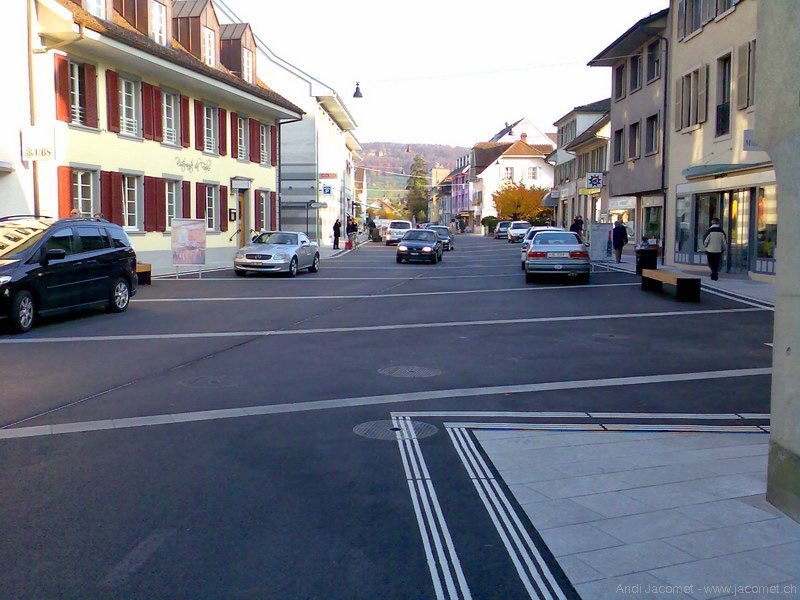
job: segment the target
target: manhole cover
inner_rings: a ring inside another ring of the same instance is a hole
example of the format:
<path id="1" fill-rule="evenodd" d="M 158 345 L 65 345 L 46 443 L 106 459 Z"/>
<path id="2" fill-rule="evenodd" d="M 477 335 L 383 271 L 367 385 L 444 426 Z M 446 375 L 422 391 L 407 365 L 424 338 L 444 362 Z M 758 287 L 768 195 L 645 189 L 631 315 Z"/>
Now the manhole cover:
<path id="1" fill-rule="evenodd" d="M 397 440 L 398 427 L 390 420 L 381 420 L 362 423 L 353 428 L 353 432 L 360 436 L 372 439 L 385 440 Z M 407 421 L 412 427 L 417 438 L 425 438 L 430 437 L 438 432 L 438 428 L 431 424 L 418 421 Z M 399 429 L 399 433 L 403 436 L 403 431 Z"/>
<path id="2" fill-rule="evenodd" d="M 185 379 L 179 381 L 178 384 L 185 387 L 194 388 L 207 388 L 234 387 L 240 384 L 226 375 L 219 375 L 215 376 L 211 375 L 202 375 Z"/>
<path id="3" fill-rule="evenodd" d="M 438 376 L 442 374 L 442 370 L 437 368 L 417 366 L 391 366 L 379 369 L 378 372 L 383 375 L 394 377 L 409 378 L 421 378 Z"/>

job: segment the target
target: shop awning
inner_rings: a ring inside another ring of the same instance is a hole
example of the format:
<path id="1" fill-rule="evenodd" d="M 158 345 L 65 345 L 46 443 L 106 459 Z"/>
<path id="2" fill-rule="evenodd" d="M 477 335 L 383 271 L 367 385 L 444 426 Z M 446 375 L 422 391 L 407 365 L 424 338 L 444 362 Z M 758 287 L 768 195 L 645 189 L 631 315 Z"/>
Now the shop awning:
<path id="1" fill-rule="evenodd" d="M 715 164 L 691 166 L 681 171 L 682 175 L 687 179 L 692 179 L 716 176 L 722 176 L 744 171 L 772 167 L 772 161 L 764 161 L 766 162 L 752 163 L 726 164 Z"/>
<path id="2" fill-rule="evenodd" d="M 560 201 L 556 198 L 552 198 L 551 194 L 548 192 L 543 198 L 542 202 L 542 206 L 547 207 L 558 207 Z"/>

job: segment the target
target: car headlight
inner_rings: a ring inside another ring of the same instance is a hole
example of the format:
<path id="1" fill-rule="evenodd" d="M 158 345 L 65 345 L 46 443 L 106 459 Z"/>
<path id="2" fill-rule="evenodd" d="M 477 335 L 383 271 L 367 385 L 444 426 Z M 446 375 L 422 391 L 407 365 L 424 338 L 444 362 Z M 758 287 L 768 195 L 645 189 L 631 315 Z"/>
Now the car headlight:
<path id="1" fill-rule="evenodd" d="M 10 282 L 12 278 L 11 276 L 0 276 L 0 285 L 2 285 L 6 284 Z"/>
<path id="2" fill-rule="evenodd" d="M 245 256 L 245 252 L 243 251 L 238 251 L 236 254 L 236 258 L 244 258 Z"/>
<path id="3" fill-rule="evenodd" d="M 401 251 L 407 251 L 408 249 L 408 247 L 402 244 L 398 246 L 398 250 Z"/>
<path id="4" fill-rule="evenodd" d="M 281 252 L 274 254 L 272 257 L 278 260 L 285 260 L 289 258 L 289 254 L 285 252 Z"/>
<path id="5" fill-rule="evenodd" d="M 430 252 L 432 251 L 432 247 L 428 246 L 426 246 L 422 248 L 423 253 L 424 252 Z"/>

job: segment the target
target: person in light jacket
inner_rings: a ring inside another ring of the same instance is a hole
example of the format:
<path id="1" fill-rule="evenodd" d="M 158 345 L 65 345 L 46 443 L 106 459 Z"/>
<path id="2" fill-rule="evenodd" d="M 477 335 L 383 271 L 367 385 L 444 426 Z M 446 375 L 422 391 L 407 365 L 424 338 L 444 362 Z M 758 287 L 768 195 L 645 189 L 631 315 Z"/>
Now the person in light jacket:
<path id="1" fill-rule="evenodd" d="M 727 238 L 718 218 L 712 218 L 711 225 L 705 233 L 703 237 L 703 245 L 706 251 L 708 265 L 711 271 L 711 279 L 716 281 L 719 277 L 719 270 L 723 253 L 727 250 Z"/>

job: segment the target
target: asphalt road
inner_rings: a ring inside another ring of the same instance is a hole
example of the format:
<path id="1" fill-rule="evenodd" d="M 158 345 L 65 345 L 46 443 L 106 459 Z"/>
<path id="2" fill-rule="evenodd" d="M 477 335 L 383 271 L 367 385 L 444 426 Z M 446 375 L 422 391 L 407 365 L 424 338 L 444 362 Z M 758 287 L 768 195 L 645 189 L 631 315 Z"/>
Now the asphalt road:
<path id="1" fill-rule="evenodd" d="M 760 413 L 769 411 L 769 375 L 748 370 L 771 367 L 772 312 L 704 293 L 701 304 L 679 304 L 671 296 L 642 292 L 635 277 L 621 272 L 595 273 L 588 287 L 559 281 L 527 286 L 519 266 L 519 245 L 461 235 L 440 265 L 395 264 L 393 248 L 372 244 L 324 263 L 318 274 L 237 278 L 231 270 L 207 273 L 203 279 L 157 280 L 138 294 L 124 315 L 90 312 L 51 320 L 24 336 L 0 335 L 0 465 L 0 598 L 418 598 L 459 597 L 494 598 L 529 597 L 443 425 L 458 413 L 486 412 Z M 523 522 L 564 597 L 576 597 L 528 522 Z M 412 433 L 391 416 L 415 411 L 431 412 Z M 435 481 L 436 495 L 425 490 Z"/>

